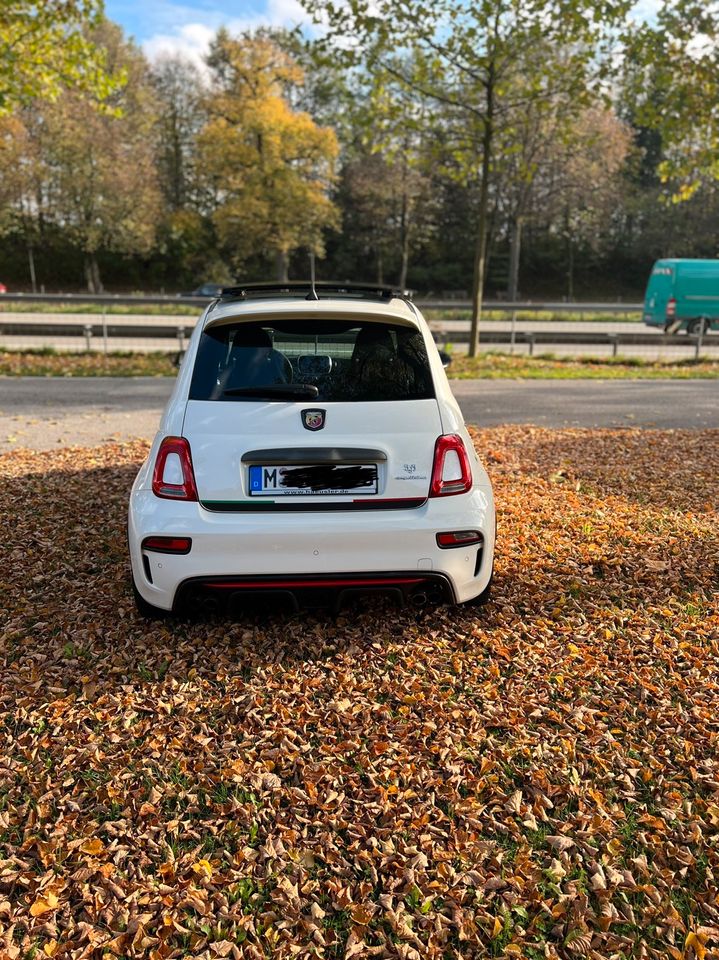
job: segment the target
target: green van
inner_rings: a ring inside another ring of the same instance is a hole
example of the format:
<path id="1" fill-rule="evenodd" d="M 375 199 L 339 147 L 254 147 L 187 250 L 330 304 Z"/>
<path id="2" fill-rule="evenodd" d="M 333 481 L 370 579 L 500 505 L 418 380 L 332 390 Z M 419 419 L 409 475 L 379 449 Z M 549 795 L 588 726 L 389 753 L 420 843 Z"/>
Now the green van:
<path id="1" fill-rule="evenodd" d="M 675 332 L 683 328 L 689 334 L 697 334 L 701 331 L 706 332 L 713 328 L 719 328 L 719 260 L 685 259 L 661 259 L 654 264 L 647 287 L 644 305 L 643 320 L 647 325 L 662 327 L 667 332 Z"/>

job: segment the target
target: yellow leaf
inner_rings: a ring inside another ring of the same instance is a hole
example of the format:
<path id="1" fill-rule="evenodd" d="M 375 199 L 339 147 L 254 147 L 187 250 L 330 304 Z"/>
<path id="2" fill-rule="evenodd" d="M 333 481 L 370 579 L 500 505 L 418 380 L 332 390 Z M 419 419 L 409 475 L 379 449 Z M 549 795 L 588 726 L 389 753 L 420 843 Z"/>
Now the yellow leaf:
<path id="1" fill-rule="evenodd" d="M 613 838 L 607 845 L 607 849 L 609 853 L 615 856 L 622 850 L 622 845 L 621 841 L 617 838 Z"/>
<path id="2" fill-rule="evenodd" d="M 58 945 L 58 941 L 55 939 L 51 939 L 43 945 L 43 951 L 48 957 L 52 957 L 55 953 L 57 949 Z"/>
<path id="3" fill-rule="evenodd" d="M 192 870 L 197 874 L 209 878 L 212 876 L 213 870 L 212 865 L 205 859 L 201 859 L 192 865 Z"/>
<path id="4" fill-rule="evenodd" d="M 51 891 L 48 890 L 44 898 L 40 897 L 37 898 L 30 908 L 30 914 L 34 917 L 36 917 L 53 910 L 57 907 L 59 901 L 56 895 Z"/>
<path id="5" fill-rule="evenodd" d="M 499 917 L 495 917 L 493 929 L 492 934 L 492 940 L 499 936 L 503 929 L 503 924 Z"/>
<path id="6" fill-rule="evenodd" d="M 105 849 L 103 842 L 97 838 L 93 838 L 85 841 L 80 848 L 82 852 L 95 856 L 101 854 Z"/>
<path id="7" fill-rule="evenodd" d="M 704 960 L 706 949 L 701 939 L 694 931 L 690 931 L 686 937 L 684 945 L 685 950 L 691 947 L 693 950 L 698 960 Z"/>

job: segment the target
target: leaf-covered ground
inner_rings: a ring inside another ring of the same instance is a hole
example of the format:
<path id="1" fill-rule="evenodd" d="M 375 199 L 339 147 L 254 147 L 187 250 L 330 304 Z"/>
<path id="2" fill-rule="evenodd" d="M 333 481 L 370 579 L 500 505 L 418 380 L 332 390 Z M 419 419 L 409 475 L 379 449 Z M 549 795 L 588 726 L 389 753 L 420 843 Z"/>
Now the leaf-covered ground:
<path id="1" fill-rule="evenodd" d="M 0 957 L 205 957 L 592 958 L 706 958 L 719 956 L 719 686 L 719 538 L 717 532 L 719 432 L 563 431 L 511 428 L 481 431 L 476 442 L 493 476 L 500 515 L 495 599 L 482 610 L 400 611 L 373 603 L 335 620 L 323 615 L 148 625 L 134 615 L 126 579 L 124 517 L 128 488 L 146 446 L 127 444 L 32 455 L 18 451 L 0 458 L 1 483 L 0 902 Z"/>
<path id="2" fill-rule="evenodd" d="M 177 353 L 149 352 L 113 352 L 106 354 L 95 351 L 87 352 L 58 351 L 52 348 L 44 348 L 33 350 L 4 350 L 0 347 L 0 376 L 83 377 L 95 377 L 116 376 L 123 377 L 144 376 L 175 377 L 178 369 L 175 360 Z"/>

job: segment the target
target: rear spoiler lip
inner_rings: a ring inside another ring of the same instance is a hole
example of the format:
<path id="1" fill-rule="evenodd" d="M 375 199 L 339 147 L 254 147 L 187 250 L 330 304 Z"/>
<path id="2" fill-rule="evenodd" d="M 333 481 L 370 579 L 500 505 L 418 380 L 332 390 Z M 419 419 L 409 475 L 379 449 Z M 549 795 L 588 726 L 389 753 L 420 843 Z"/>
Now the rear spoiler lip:
<path id="1" fill-rule="evenodd" d="M 420 325 L 419 317 L 407 308 L 396 310 L 384 303 L 372 304 L 362 303 L 351 307 L 345 302 L 323 300 L 303 302 L 302 306 L 294 302 L 231 301 L 226 303 L 218 301 L 208 310 L 203 329 L 223 325 L 247 322 L 257 322 L 277 320 L 297 320 L 319 319 L 355 321 L 359 323 L 381 323 L 418 329 Z"/>

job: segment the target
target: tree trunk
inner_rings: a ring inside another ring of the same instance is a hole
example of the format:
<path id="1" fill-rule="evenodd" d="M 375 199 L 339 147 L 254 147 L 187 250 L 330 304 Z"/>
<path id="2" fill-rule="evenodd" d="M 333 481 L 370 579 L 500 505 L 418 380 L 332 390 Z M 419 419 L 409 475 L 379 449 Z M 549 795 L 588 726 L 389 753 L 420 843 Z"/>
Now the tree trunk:
<path id="1" fill-rule="evenodd" d="M 86 255 L 84 262 L 84 271 L 87 290 L 90 293 L 95 293 L 93 272 L 91 267 L 89 255 Z"/>
<path id="2" fill-rule="evenodd" d="M 572 237 L 570 226 L 570 221 L 569 210 L 565 210 L 565 233 L 567 244 L 567 297 L 570 302 L 574 299 L 574 253 Z"/>
<path id="3" fill-rule="evenodd" d="M 35 268 L 34 252 L 32 243 L 28 241 L 27 246 L 28 260 L 31 284 L 33 294 L 37 292 L 36 274 Z"/>
<path id="4" fill-rule="evenodd" d="M 94 253 L 91 258 L 91 266 L 93 275 L 94 289 L 94 293 L 102 293 L 104 289 L 100 274 L 99 265 Z"/>
<path id="5" fill-rule="evenodd" d="M 510 263 L 509 274 L 508 295 L 510 302 L 517 302 L 519 287 L 518 281 L 519 277 L 521 244 L 522 236 L 523 221 L 521 216 L 517 216 L 512 223 L 510 245 Z"/>
<path id="6" fill-rule="evenodd" d="M 401 263 L 399 279 L 399 288 L 402 292 L 407 287 L 407 278 L 410 247 L 410 205 L 408 193 L 408 175 L 406 153 L 405 148 L 403 170 L 403 187 L 401 203 L 400 235 L 401 245 Z"/>
<path id="7" fill-rule="evenodd" d="M 284 251 L 277 251 L 275 256 L 276 278 L 278 281 L 285 282 L 288 280 L 288 254 Z"/>
<path id="8" fill-rule="evenodd" d="M 470 357 L 476 356 L 479 344 L 479 325 L 481 316 L 487 257 L 489 218 L 489 179 L 491 167 L 491 154 L 494 130 L 493 123 L 495 102 L 494 77 L 494 66 L 490 63 L 485 91 L 486 97 L 486 113 L 482 141 L 483 150 L 481 168 L 481 179 L 478 218 L 478 231 L 474 264 L 472 292 L 472 307 L 469 352 Z"/>
<path id="9" fill-rule="evenodd" d="M 103 286 L 100 274 L 99 266 L 94 252 L 86 253 L 84 265 L 85 275 L 88 292 L 98 294 L 103 292 Z"/>
<path id="10" fill-rule="evenodd" d="M 405 193 L 402 200 L 401 229 L 401 266 L 399 278 L 399 289 L 404 290 L 407 285 L 407 279 L 410 245 L 410 225 L 408 209 L 408 201 Z"/>
<path id="11" fill-rule="evenodd" d="M 488 165 L 485 160 L 486 154 L 482 162 L 482 181 L 480 191 L 480 198 L 478 220 L 478 232 L 474 264 L 472 292 L 472 307 L 469 352 L 470 357 L 476 356 L 479 344 L 479 326 L 482 310 L 483 293 L 485 278 L 487 255 L 488 227 Z"/>

